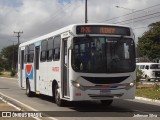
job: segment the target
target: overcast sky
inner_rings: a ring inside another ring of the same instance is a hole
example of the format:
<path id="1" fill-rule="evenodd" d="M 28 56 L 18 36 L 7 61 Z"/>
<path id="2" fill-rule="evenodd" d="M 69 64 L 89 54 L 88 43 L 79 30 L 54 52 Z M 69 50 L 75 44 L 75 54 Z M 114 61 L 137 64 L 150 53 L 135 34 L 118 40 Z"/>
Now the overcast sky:
<path id="1" fill-rule="evenodd" d="M 13 41 L 17 42 L 17 38 L 13 31 L 23 31 L 23 34 L 21 34 L 20 41 L 21 43 L 26 41 L 37 37 L 53 31 L 68 25 L 76 23 L 84 23 L 84 10 L 85 0 L 0 0 L 0 49 L 5 46 L 13 44 L 12 40 Z M 147 26 L 151 23 L 155 22 L 160 21 L 160 0 L 88 0 L 88 22 L 94 22 L 109 23 L 120 24 L 124 25 L 133 26 L 136 37 L 136 42 L 138 37 L 140 37 L 147 30 Z M 119 6 L 124 8 L 118 8 L 114 6 Z"/>

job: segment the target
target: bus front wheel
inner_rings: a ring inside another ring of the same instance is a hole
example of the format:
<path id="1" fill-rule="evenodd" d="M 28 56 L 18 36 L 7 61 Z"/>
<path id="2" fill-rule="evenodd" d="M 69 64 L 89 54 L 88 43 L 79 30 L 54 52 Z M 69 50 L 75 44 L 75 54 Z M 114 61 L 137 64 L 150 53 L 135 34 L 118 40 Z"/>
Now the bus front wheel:
<path id="1" fill-rule="evenodd" d="M 101 104 L 105 106 L 108 106 L 112 104 L 113 100 L 101 100 Z"/>
<path id="2" fill-rule="evenodd" d="M 58 85 L 55 86 L 55 92 L 54 90 L 55 93 L 54 98 L 56 99 L 54 100 L 57 105 L 59 106 L 63 106 L 64 105 L 64 101 L 60 98 L 60 91 Z"/>

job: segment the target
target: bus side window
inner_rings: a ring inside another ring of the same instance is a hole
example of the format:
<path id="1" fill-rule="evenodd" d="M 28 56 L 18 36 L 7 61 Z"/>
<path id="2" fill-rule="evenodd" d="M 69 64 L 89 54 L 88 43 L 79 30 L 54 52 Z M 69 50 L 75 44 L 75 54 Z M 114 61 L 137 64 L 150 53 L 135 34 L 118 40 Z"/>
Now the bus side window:
<path id="1" fill-rule="evenodd" d="M 29 45 L 28 60 L 28 63 L 32 63 L 33 62 L 34 54 L 34 44 L 33 44 Z"/>
<path id="2" fill-rule="evenodd" d="M 54 41 L 53 46 L 53 60 L 59 60 L 60 56 L 60 49 L 61 37 L 59 36 L 57 36 L 55 37 L 53 43 Z"/>
<path id="3" fill-rule="evenodd" d="M 24 63 L 27 63 L 28 59 L 28 46 L 26 46 L 25 49 L 25 54 Z"/>
<path id="4" fill-rule="evenodd" d="M 53 51 L 53 38 L 49 38 L 48 41 L 47 54 L 47 61 L 52 61 Z"/>
<path id="5" fill-rule="evenodd" d="M 46 55 L 47 45 L 47 41 L 45 40 L 41 42 L 41 57 L 40 58 L 41 62 L 45 62 L 46 60 Z"/>

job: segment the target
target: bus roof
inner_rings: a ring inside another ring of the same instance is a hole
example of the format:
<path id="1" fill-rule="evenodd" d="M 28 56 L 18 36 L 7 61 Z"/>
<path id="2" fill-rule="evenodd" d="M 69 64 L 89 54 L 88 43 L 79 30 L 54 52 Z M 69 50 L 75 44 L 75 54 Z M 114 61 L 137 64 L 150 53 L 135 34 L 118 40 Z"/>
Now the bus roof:
<path id="1" fill-rule="evenodd" d="M 119 25 L 115 24 L 111 24 L 97 23 L 86 23 L 88 24 L 83 23 L 81 24 L 73 24 L 62 28 L 54 31 L 45 35 L 41 36 L 37 38 L 33 39 L 30 40 L 20 44 L 19 47 L 20 47 L 31 44 L 37 42 L 41 40 L 44 40 L 50 37 L 62 34 L 63 33 L 69 31 L 73 31 L 73 27 L 75 26 L 82 25 L 105 25 L 112 26 L 123 27 L 127 27 L 131 29 L 129 26 Z"/>

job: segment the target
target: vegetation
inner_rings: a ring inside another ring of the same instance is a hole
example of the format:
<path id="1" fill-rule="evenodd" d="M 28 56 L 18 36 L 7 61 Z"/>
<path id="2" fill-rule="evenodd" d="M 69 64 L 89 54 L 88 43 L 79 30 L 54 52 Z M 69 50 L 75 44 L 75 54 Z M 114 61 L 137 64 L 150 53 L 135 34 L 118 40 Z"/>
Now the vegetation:
<path id="1" fill-rule="evenodd" d="M 149 87 L 145 87 L 137 88 L 136 92 L 136 96 L 143 97 L 147 98 L 160 100 L 160 86 L 156 85 L 155 86 Z"/>
<path id="2" fill-rule="evenodd" d="M 158 85 L 156 84 L 158 83 L 150 84 L 143 84 L 140 82 L 140 78 L 141 80 L 143 78 L 143 74 L 144 74 L 141 70 L 137 69 L 136 74 L 136 84 L 137 82 L 136 86 L 137 90 L 136 88 L 136 96 L 147 98 L 153 99 L 157 99 L 160 100 L 160 86 Z"/>
<path id="3" fill-rule="evenodd" d="M 8 46 L 2 49 L 0 56 L 1 56 L 0 59 L 0 67 L 3 69 L 11 71 L 9 70 L 13 69 L 16 69 L 16 65 L 18 60 L 18 45 L 10 45 L 12 46 Z"/>
<path id="4" fill-rule="evenodd" d="M 160 51 L 159 53 L 160 49 L 160 22 L 155 22 L 157 23 L 153 23 L 148 26 L 149 28 L 149 30 L 144 33 L 142 37 L 139 38 L 138 43 L 139 55 L 142 57 L 147 56 L 150 60 L 155 59 L 159 57 L 160 57 Z"/>
<path id="5" fill-rule="evenodd" d="M 144 73 L 142 70 L 138 69 L 136 69 L 136 82 L 139 82 L 141 78 L 142 80 Z"/>
<path id="6" fill-rule="evenodd" d="M 11 69 L 10 76 L 12 77 L 16 75 L 16 70 L 14 68 L 12 71 Z"/>

